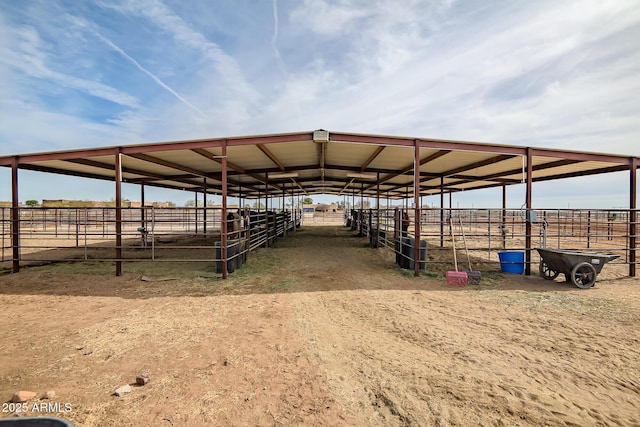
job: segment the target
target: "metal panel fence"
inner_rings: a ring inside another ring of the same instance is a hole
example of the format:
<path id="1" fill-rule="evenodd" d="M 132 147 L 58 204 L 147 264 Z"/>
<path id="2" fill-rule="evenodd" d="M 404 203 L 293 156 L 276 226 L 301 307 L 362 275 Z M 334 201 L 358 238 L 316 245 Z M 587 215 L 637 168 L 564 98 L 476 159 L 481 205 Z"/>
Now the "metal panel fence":
<path id="1" fill-rule="evenodd" d="M 222 212 L 221 208 L 164 208 L 147 207 L 143 208 L 121 208 L 121 218 L 122 258 L 116 258 L 116 208 L 20 208 L 18 221 L 19 233 L 19 260 L 23 265 L 61 261 L 116 261 L 129 262 L 154 261 L 218 263 L 222 261 L 219 249 L 221 238 Z M 300 214 L 296 212 L 254 211 L 228 211 L 227 226 L 229 245 L 233 247 L 233 255 L 228 257 L 229 262 L 238 257 L 246 257 L 247 252 L 261 246 L 268 246 L 300 225 Z M 9 269 L 13 258 L 13 243 L 11 233 L 11 208 L 1 208 L 1 269 Z"/>
<path id="2" fill-rule="evenodd" d="M 523 251 L 532 250 L 531 264 L 538 264 L 539 258 L 534 248 L 541 247 L 580 251 L 602 252 L 620 254 L 621 258 L 613 264 L 639 264 L 631 256 L 632 249 L 637 249 L 637 239 L 631 239 L 632 211 L 625 209 L 596 210 L 592 209 L 571 209 L 539 210 L 528 216 L 525 210 L 503 209 L 442 209 L 430 208 L 420 210 L 420 239 L 428 242 L 429 263 L 450 265 L 452 261 L 452 248 L 454 241 L 458 250 L 462 250 L 465 244 L 474 263 L 487 269 L 498 268 L 498 251 Z M 361 236 L 368 236 L 373 247 L 384 246 L 394 251 L 399 258 L 407 256 L 400 238 L 406 236 L 416 239 L 416 228 L 415 209 L 352 210 L 345 223 Z M 528 219 L 531 224 L 531 248 L 526 247 Z"/>
<path id="3" fill-rule="evenodd" d="M 109 262 L 172 261 L 221 262 L 220 248 L 221 208 L 122 208 L 122 258 L 116 260 L 116 208 L 19 208 L 20 247 L 19 258 L 21 264 L 62 261 L 105 261 Z M 572 209 L 538 210 L 535 218 L 528 218 L 524 210 L 502 209 L 428 209 L 420 210 L 420 239 L 428 243 L 429 265 L 451 265 L 453 241 L 460 250 L 464 243 L 461 238 L 463 234 L 475 268 L 498 269 L 498 251 L 530 251 L 537 247 L 613 253 L 622 255 L 614 264 L 623 265 L 638 264 L 631 254 L 637 250 L 637 236 L 631 236 L 633 212 L 638 219 L 638 213 L 627 209 L 585 210 Z M 403 237 L 416 238 L 415 209 L 352 210 L 346 213 L 328 213 L 316 223 L 334 223 L 341 219 L 360 236 L 368 237 L 372 247 L 388 247 L 400 259 L 412 253 L 403 247 Z M 263 246 L 269 246 L 301 225 L 302 213 L 297 211 L 228 211 L 228 238 L 234 249 L 228 258 L 246 257 L 247 252 Z M 1 248 L 1 268 L 10 270 L 13 257 L 11 229 L 11 209 L 3 206 L 0 210 Z M 526 247 L 527 219 L 531 220 L 531 248 Z M 531 264 L 537 264 L 539 259 L 536 251 L 532 251 Z"/>

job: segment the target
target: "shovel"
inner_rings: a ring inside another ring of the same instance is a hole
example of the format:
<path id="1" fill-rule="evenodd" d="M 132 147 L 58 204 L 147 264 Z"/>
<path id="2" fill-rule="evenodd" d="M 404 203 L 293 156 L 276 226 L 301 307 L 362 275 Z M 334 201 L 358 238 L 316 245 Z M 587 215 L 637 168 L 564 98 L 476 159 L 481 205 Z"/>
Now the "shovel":
<path id="1" fill-rule="evenodd" d="M 467 273 L 458 271 L 457 257 L 456 253 L 455 240 L 453 229 L 451 215 L 449 219 L 450 232 L 451 236 L 453 250 L 454 264 L 455 271 L 446 271 L 446 282 L 447 286 L 460 287 L 466 286 L 468 280 Z"/>
<path id="2" fill-rule="evenodd" d="M 468 279 L 468 283 L 474 285 L 479 285 L 481 277 L 481 272 L 477 270 L 473 270 L 471 265 L 469 253 L 463 226 L 461 218 L 459 218 L 460 224 L 461 233 L 463 238 L 464 245 L 469 267 L 469 270 L 463 270 L 463 272 L 466 272 Z"/>

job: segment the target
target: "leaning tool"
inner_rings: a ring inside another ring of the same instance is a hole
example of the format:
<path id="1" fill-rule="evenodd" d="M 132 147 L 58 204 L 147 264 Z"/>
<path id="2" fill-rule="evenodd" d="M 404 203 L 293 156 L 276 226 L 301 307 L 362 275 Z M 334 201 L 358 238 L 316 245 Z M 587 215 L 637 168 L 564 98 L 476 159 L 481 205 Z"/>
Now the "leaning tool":
<path id="1" fill-rule="evenodd" d="M 454 265 L 455 271 L 446 271 L 446 282 L 447 286 L 458 287 L 462 287 L 466 286 L 468 280 L 467 273 L 465 272 L 458 271 L 457 257 L 456 253 L 455 238 L 452 222 L 451 215 L 449 218 L 450 234 L 452 243 L 453 251 Z"/>
<path id="2" fill-rule="evenodd" d="M 480 285 L 481 276 L 481 272 L 477 270 L 473 270 L 471 264 L 468 247 L 467 244 L 463 226 L 461 218 L 459 218 L 461 234 L 463 239 L 465 250 L 466 256 L 468 261 L 469 269 L 467 270 L 463 270 L 463 272 L 466 272 L 468 280 L 468 284 L 476 285 Z"/>

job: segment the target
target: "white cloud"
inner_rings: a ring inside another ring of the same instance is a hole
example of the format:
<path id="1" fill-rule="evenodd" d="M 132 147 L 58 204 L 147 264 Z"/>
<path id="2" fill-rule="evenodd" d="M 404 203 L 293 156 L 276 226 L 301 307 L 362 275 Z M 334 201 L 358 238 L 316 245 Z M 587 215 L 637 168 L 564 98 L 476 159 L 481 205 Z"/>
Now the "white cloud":
<path id="1" fill-rule="evenodd" d="M 206 59 L 211 60 L 217 71 L 222 75 L 226 85 L 230 86 L 232 96 L 240 96 L 246 100 L 256 96 L 256 92 L 244 79 L 242 72 L 233 57 L 227 54 L 220 45 L 207 39 L 203 34 L 195 30 L 182 18 L 175 13 L 159 0 L 125 0 L 118 4 L 106 3 L 100 3 L 105 7 L 115 9 L 125 14 L 131 14 L 144 17 L 163 30 L 168 32 L 186 48 L 198 50 Z"/>
<path id="2" fill-rule="evenodd" d="M 0 61 L 4 66 L 12 68 L 21 74 L 40 80 L 48 81 L 58 86 L 82 91 L 90 95 L 128 107 L 138 107 L 137 100 L 128 94 L 102 83 L 85 79 L 69 74 L 62 73 L 51 68 L 50 64 L 55 61 L 55 53 L 49 51 L 47 44 L 43 42 L 35 28 L 28 26 L 11 27 L 7 26 L 2 35 L 4 41 L 0 46 Z"/>
<path id="3" fill-rule="evenodd" d="M 321 35 L 333 38 L 339 38 L 346 34 L 350 34 L 359 22 L 375 14 L 376 8 L 369 2 L 365 4 L 361 2 L 340 1 L 336 2 L 331 2 L 324 0 L 304 0 L 297 8 L 291 11 L 291 21 L 295 22 L 297 25 L 306 27 L 310 30 Z"/>
<path id="4" fill-rule="evenodd" d="M 6 18 L 0 5 L 0 76 L 9 86 L 0 87 L 0 151 L 22 151 L 16 141 L 39 152 L 41 143 L 61 148 L 231 135 L 322 129 L 471 140 L 636 154 L 640 130 L 640 48 L 640 10 L 633 1 L 499 2 L 464 3 L 420 0 L 306 0 L 299 2 L 170 3 L 153 0 L 117 2 L 98 2 L 100 9 L 82 8 L 70 10 L 64 22 L 71 18 L 94 25 L 102 39 L 88 35 L 92 32 L 27 16 L 24 23 Z M 66 87 L 120 106 L 105 117 L 95 118 L 69 108 L 60 112 L 40 98 Z M 207 9 L 207 19 L 192 13 Z M 77 38 L 77 53 L 70 43 Z M 63 50 L 64 62 L 56 57 Z M 121 70 L 133 70 L 124 77 Z"/>
<path id="5" fill-rule="evenodd" d="M 187 106 L 202 116 L 205 114 L 202 111 L 192 104 L 176 91 L 165 83 L 153 73 L 144 67 L 137 61 L 107 38 L 96 32 L 96 36 L 106 44 L 124 57 L 142 72 L 150 77 L 153 81 L 166 90 Z"/>
<path id="6" fill-rule="evenodd" d="M 425 48 L 414 53 L 410 59 L 391 73 L 375 69 L 363 72 L 363 79 L 354 84 L 345 86 L 326 102 L 321 99 L 314 107 L 319 114 L 344 129 L 351 129 L 354 125 L 363 131 L 414 134 L 429 136 L 539 145 L 574 146 L 579 142 L 584 147 L 584 137 L 591 143 L 603 138 L 629 141 L 610 146 L 621 152 L 633 150 L 639 131 L 637 97 L 629 97 L 624 94 L 638 93 L 638 51 L 628 42 L 604 51 L 598 44 L 640 21 L 636 12 L 617 7 L 613 10 L 601 10 L 595 2 L 588 12 L 575 17 L 575 6 L 550 8 L 548 12 L 528 16 L 520 11 L 498 12 L 488 21 L 468 32 L 464 22 L 450 24 L 447 34 L 454 42 L 442 47 L 426 39 L 422 42 Z M 538 85 L 537 91 L 511 99 L 501 90 L 501 99 L 487 98 L 493 89 L 516 78 L 526 85 Z M 305 79 L 316 85 L 307 92 L 322 93 L 322 80 Z M 618 55 L 625 58 L 623 62 L 608 63 L 605 56 Z M 382 51 L 377 58 L 381 63 L 386 54 Z"/>

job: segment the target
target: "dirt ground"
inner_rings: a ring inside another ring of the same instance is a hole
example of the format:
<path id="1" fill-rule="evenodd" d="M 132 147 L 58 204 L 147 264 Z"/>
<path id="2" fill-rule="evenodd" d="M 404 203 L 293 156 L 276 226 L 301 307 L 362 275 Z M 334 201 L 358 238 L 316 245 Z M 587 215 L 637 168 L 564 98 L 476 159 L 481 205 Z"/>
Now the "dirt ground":
<path id="1" fill-rule="evenodd" d="M 601 277 L 593 288 L 584 291 L 564 282 L 484 271 L 481 285 L 458 288 L 446 287 L 442 266 L 417 278 L 395 266 L 387 249 L 373 249 L 342 226 L 307 226 L 270 248 L 250 253 L 250 261 L 226 281 L 218 280 L 213 268 L 199 264 L 126 264 L 122 278 L 113 276 L 113 266 L 105 264 L 59 264 L 26 268 L 20 274 L 0 276 L 0 305 L 4 314 L 0 330 L 0 400 L 7 402 L 17 390 L 56 391 L 53 411 L 39 410 L 40 398 L 28 402 L 28 416 L 60 416 L 80 426 L 186 426 L 205 425 L 502 426 L 640 426 L 640 280 Z M 149 373 L 150 382 L 121 397 L 113 396 L 114 389 L 133 382 L 139 373 Z M 11 416 L 8 403 L 4 403 L 2 417 Z"/>

